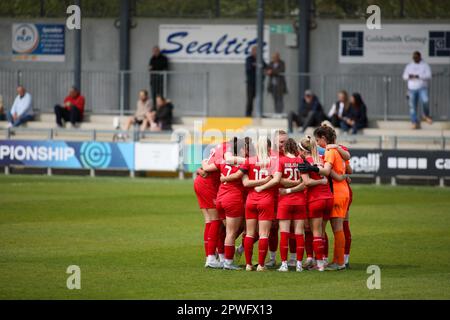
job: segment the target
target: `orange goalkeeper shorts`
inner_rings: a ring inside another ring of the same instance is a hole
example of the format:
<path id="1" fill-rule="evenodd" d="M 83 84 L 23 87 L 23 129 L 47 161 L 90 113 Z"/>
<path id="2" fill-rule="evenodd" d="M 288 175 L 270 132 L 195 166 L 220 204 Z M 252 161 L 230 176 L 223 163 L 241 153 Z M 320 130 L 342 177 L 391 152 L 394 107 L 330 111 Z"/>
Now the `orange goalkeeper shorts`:
<path id="1" fill-rule="evenodd" d="M 334 200 L 333 208 L 330 217 L 333 218 L 340 218 L 344 219 L 346 216 L 347 211 L 349 203 L 349 198 L 347 197 L 335 197 Z"/>

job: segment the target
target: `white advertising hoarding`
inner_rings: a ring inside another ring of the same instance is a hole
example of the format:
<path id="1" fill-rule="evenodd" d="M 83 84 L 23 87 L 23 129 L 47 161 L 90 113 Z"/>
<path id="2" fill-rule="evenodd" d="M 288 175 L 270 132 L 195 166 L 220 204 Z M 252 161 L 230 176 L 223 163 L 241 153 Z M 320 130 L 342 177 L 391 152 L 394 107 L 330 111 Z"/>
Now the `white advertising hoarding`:
<path id="1" fill-rule="evenodd" d="M 135 170 L 170 171 L 176 172 L 179 165 L 179 147 L 178 143 L 135 143 Z"/>
<path id="2" fill-rule="evenodd" d="M 412 52 L 419 51 L 426 62 L 437 64 L 450 64 L 450 24 L 445 25 L 431 24 L 382 24 L 382 29 L 378 30 L 369 30 L 365 24 L 341 24 L 339 31 L 340 40 L 339 43 L 339 63 L 406 64 L 412 60 Z"/>
<path id="3" fill-rule="evenodd" d="M 159 45 L 163 53 L 169 57 L 171 62 L 194 63 L 244 63 L 245 59 L 248 55 L 251 47 L 257 43 L 257 34 L 256 25 L 159 25 Z M 267 63 L 269 60 L 269 35 L 270 31 L 269 26 L 265 26 L 264 31 L 264 58 Z"/>

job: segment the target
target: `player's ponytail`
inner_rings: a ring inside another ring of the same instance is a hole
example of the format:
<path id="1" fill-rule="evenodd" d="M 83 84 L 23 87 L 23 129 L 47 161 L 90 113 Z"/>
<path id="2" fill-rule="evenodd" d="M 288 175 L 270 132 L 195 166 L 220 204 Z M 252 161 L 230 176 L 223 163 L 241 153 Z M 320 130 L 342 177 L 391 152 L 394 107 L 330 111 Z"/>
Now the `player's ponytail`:
<path id="1" fill-rule="evenodd" d="M 256 147 L 256 151 L 259 165 L 262 168 L 266 168 L 270 165 L 269 142 L 270 140 L 265 136 L 260 136 L 257 143 Z"/>
<path id="2" fill-rule="evenodd" d="M 318 151 L 316 140 L 312 137 L 308 135 L 300 141 L 299 145 L 300 149 L 307 152 L 312 157 L 315 164 L 321 164 L 321 160 Z"/>

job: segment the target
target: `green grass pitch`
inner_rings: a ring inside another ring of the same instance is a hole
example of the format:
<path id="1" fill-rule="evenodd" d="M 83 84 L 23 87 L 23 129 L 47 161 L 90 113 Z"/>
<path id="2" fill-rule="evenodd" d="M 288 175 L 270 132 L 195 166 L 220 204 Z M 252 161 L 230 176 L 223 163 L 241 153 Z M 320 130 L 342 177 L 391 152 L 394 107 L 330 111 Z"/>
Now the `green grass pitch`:
<path id="1" fill-rule="evenodd" d="M 450 190 L 436 187 L 402 187 L 354 186 L 354 201 L 351 211 L 351 228 L 353 236 L 351 259 L 352 270 L 337 272 L 310 272 L 281 274 L 275 271 L 263 273 L 205 269 L 202 244 L 203 221 L 192 189 L 192 180 L 67 177 L 14 176 L 0 176 L 0 299 L 450 299 Z M 367 266 L 375 264 L 381 267 L 381 290 L 368 290 L 367 285 Z M 78 265 L 81 269 L 81 290 L 68 290 L 66 268 L 70 265 Z"/>

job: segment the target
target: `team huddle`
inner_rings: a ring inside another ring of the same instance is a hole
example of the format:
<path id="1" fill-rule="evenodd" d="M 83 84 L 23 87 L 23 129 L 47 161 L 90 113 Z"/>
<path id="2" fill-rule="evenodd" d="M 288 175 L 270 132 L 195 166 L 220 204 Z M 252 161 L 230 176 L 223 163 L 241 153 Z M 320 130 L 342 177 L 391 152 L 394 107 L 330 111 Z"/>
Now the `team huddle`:
<path id="1" fill-rule="evenodd" d="M 245 270 L 250 271 L 255 269 L 252 261 L 254 244 L 258 241 L 258 263 L 255 271 L 263 271 L 276 266 L 276 253 L 279 245 L 281 265 L 277 271 L 286 272 L 293 266 L 298 273 L 304 270 L 341 270 L 349 267 L 349 257 L 351 241 L 348 219 L 348 213 L 352 198 L 349 175 L 353 172 L 349 164 L 350 154 L 346 146 L 336 145 L 336 131 L 326 123 L 315 129 L 313 136 L 307 136 L 299 141 L 289 138 L 285 131 L 278 130 L 272 142 L 267 136 L 260 136 L 256 142 L 247 137 L 243 139 L 236 138 L 218 145 L 211 149 L 209 158 L 202 161 L 202 166 L 198 169 L 194 184 L 194 189 L 205 220 L 204 237 L 204 246 L 206 258 L 205 267 L 232 270 L 240 270 L 238 262 L 244 253 L 246 264 Z M 329 220 L 334 234 L 334 248 L 332 262 L 328 262 L 328 239 L 326 227 Z M 242 243 L 236 248 L 236 239 L 242 234 Z M 306 251 L 306 261 L 302 260 Z"/>

